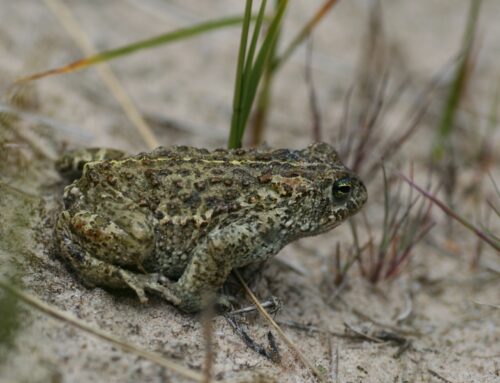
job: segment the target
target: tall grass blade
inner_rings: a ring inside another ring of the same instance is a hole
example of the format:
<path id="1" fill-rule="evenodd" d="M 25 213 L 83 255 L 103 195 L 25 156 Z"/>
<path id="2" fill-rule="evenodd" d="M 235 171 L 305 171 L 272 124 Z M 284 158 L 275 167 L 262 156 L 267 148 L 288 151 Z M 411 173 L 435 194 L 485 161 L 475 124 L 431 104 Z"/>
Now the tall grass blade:
<path id="1" fill-rule="evenodd" d="M 261 77 L 264 72 L 265 64 L 279 33 L 282 18 L 288 3 L 288 0 L 281 0 L 279 7 L 269 27 L 266 35 L 251 71 L 247 89 L 245 89 L 245 96 L 243 100 L 242 111 L 242 134 L 247 122 Z"/>
<path id="2" fill-rule="evenodd" d="M 251 73 L 254 60 L 255 52 L 257 45 L 264 17 L 264 14 L 267 2 L 266 0 L 262 0 L 260 9 L 256 21 L 249 50 L 246 59 L 243 76 L 243 89 L 248 89 L 251 79 L 250 75 Z M 241 119 L 238 128 L 238 136 L 241 138 L 243 136 L 243 132 L 244 128 L 241 124 Z"/>
<path id="3" fill-rule="evenodd" d="M 240 147 L 245 128 L 251 111 L 257 89 L 265 67 L 266 62 L 274 45 L 280 30 L 281 21 L 289 0 L 281 0 L 276 13 L 273 17 L 271 21 L 265 37 L 254 61 L 253 58 L 255 54 L 259 34 L 264 16 L 264 12 L 266 4 L 266 0 L 262 1 L 259 13 L 256 19 L 256 25 L 254 30 L 250 47 L 247 53 L 246 47 L 248 39 L 248 24 L 245 29 L 246 15 L 250 15 L 251 5 L 251 1 L 247 0 L 247 8 L 245 14 L 245 18 L 240 45 L 240 49 L 238 61 L 233 102 L 233 114 L 231 124 L 231 128 L 228 145 L 229 148 L 236 148 Z"/>
<path id="4" fill-rule="evenodd" d="M 241 103 L 244 79 L 243 77 L 247 43 L 249 30 L 251 10 L 252 10 L 252 0 L 247 0 L 243 22 L 239 51 L 236 73 L 234 94 L 233 99 L 233 111 L 228 146 L 230 148 L 236 148 L 241 146 L 239 129 L 241 118 Z"/>
<path id="5" fill-rule="evenodd" d="M 458 65 L 443 111 L 432 153 L 432 157 L 434 161 L 438 161 L 442 159 L 447 149 L 447 142 L 453 129 L 456 112 L 466 88 L 468 77 L 470 70 L 472 46 L 474 39 L 479 12 L 482 0 L 471 0 L 470 10 L 469 11 L 467 24 L 463 39 L 463 55 Z"/>
<path id="6" fill-rule="evenodd" d="M 261 143 L 264 130 L 267 120 L 267 116 L 271 101 L 271 90 L 273 77 L 272 64 L 276 58 L 276 47 L 277 47 L 281 32 L 281 29 L 276 38 L 269 54 L 265 67 L 259 94 L 257 98 L 255 110 L 253 114 L 252 120 L 250 144 L 252 146 L 257 146 Z M 275 13 L 279 5 L 279 0 L 275 0 Z"/>
<path id="7" fill-rule="evenodd" d="M 152 38 L 140 41 L 93 55 L 60 67 L 30 75 L 17 80 L 18 82 L 35 80 L 52 75 L 74 72 L 102 62 L 108 61 L 132 54 L 139 51 L 156 47 L 199 35 L 217 29 L 239 25 L 243 22 L 242 16 L 234 16 L 205 22 L 156 36 Z"/>

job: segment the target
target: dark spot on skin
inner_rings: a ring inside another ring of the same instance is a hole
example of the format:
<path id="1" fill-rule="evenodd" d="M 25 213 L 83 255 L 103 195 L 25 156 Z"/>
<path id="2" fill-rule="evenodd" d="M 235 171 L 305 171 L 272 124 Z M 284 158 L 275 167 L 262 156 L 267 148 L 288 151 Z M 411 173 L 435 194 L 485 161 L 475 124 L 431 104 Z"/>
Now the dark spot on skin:
<path id="1" fill-rule="evenodd" d="M 211 168 L 211 173 L 215 175 L 220 175 L 224 174 L 224 170 L 220 168 L 213 168 L 212 170 Z"/>
<path id="2" fill-rule="evenodd" d="M 183 185 L 182 180 L 172 180 L 172 185 L 176 187 L 177 189 L 181 189 Z"/>
<path id="3" fill-rule="evenodd" d="M 160 181 L 158 179 L 157 174 L 154 170 L 150 169 L 147 169 L 144 174 L 145 174 L 146 179 L 148 180 L 151 185 L 151 186 L 156 187 L 160 185 Z"/>
<path id="4" fill-rule="evenodd" d="M 224 185 L 227 186 L 232 186 L 233 182 L 231 179 L 225 179 L 224 181 Z"/>
<path id="5" fill-rule="evenodd" d="M 273 161 L 266 165 L 272 169 L 279 169 L 280 171 L 280 172 L 289 167 L 291 165 L 284 163 L 283 163 L 276 161 L 273 157 Z"/>
<path id="6" fill-rule="evenodd" d="M 155 218 L 159 219 L 159 220 L 163 219 L 165 215 L 162 211 L 158 210 L 156 210 L 154 214 Z"/>
<path id="7" fill-rule="evenodd" d="M 248 202 L 252 204 L 256 203 L 259 199 L 258 196 L 249 196 L 248 201 Z"/>
<path id="8" fill-rule="evenodd" d="M 302 175 L 302 173 L 296 169 L 292 170 L 286 171 L 282 173 L 282 176 L 286 178 L 292 178 L 297 177 Z"/>
<path id="9" fill-rule="evenodd" d="M 273 157 L 271 153 L 257 153 L 255 157 L 256 160 L 259 161 L 270 161 L 274 158 Z"/>
<path id="10" fill-rule="evenodd" d="M 229 212 L 233 212 L 239 210 L 241 206 L 239 203 L 235 202 L 228 204 L 228 210 Z"/>
<path id="11" fill-rule="evenodd" d="M 233 189 L 229 189 L 231 190 L 227 190 L 224 194 L 224 199 L 227 200 L 231 200 L 236 199 L 239 195 L 240 194 L 237 190 Z"/>
<path id="12" fill-rule="evenodd" d="M 231 177 L 235 180 L 240 180 L 242 185 L 246 187 L 250 185 L 255 179 L 249 172 L 240 168 L 234 168 L 231 173 L 232 173 L 233 177 Z"/>
<path id="13" fill-rule="evenodd" d="M 210 183 L 213 184 L 220 183 L 222 181 L 222 177 L 216 176 L 209 178 Z"/>
<path id="14" fill-rule="evenodd" d="M 244 149 L 240 148 L 238 149 L 236 149 L 232 152 L 236 155 L 240 156 L 245 154 L 247 152 Z"/>
<path id="15" fill-rule="evenodd" d="M 265 183 L 269 183 L 272 179 L 272 173 L 270 171 L 266 171 L 268 172 L 264 173 L 258 177 L 259 182 L 263 184 Z"/>
<path id="16" fill-rule="evenodd" d="M 280 194 L 285 196 L 289 196 L 292 194 L 293 190 L 292 186 L 286 183 L 282 183 L 278 185 L 276 186 L 278 186 L 278 190 L 277 190 Z"/>
<path id="17" fill-rule="evenodd" d="M 224 205 L 226 204 L 222 204 L 214 207 L 214 214 L 218 214 L 223 213 L 228 211 L 228 206 Z"/>
<path id="18" fill-rule="evenodd" d="M 197 190 L 201 191 L 205 190 L 206 186 L 206 182 L 204 181 L 196 181 L 195 183 L 194 181 L 194 186 Z"/>
<path id="19" fill-rule="evenodd" d="M 206 206 L 209 208 L 214 208 L 218 206 L 223 203 L 223 201 L 217 197 L 213 196 L 210 196 L 205 199 Z"/>
<path id="20" fill-rule="evenodd" d="M 301 185 L 298 185 L 300 186 L 297 186 L 296 191 L 299 193 L 304 193 L 308 190 L 307 189 L 305 186 Z"/>
<path id="21" fill-rule="evenodd" d="M 162 146 L 160 146 L 151 152 L 151 155 L 159 157 L 165 157 L 169 155 L 171 151 L 168 149 Z"/>
<path id="22" fill-rule="evenodd" d="M 72 258 L 76 260 L 77 262 L 82 263 L 85 261 L 85 257 L 82 251 L 79 250 L 77 246 L 76 246 L 68 240 L 65 240 L 64 243 L 69 253 L 71 254 Z"/>
<path id="23" fill-rule="evenodd" d="M 356 207 L 354 203 L 352 201 L 348 200 L 347 205 L 347 209 L 350 211 L 352 211 L 356 209 Z"/>
<path id="24" fill-rule="evenodd" d="M 191 175 L 191 170 L 187 169 L 182 169 L 177 173 L 180 175 L 184 177 L 186 177 L 190 175 Z"/>
<path id="25" fill-rule="evenodd" d="M 87 167 L 88 171 L 86 173 L 87 178 L 95 185 L 97 185 L 99 182 L 99 174 L 94 169 L 88 168 Z"/>
<path id="26" fill-rule="evenodd" d="M 292 152 L 288 149 L 277 149 L 272 152 L 272 156 L 276 159 L 282 161 L 288 160 L 288 162 L 291 158 L 291 154 Z"/>
<path id="27" fill-rule="evenodd" d="M 192 192 L 192 193 L 182 198 L 182 201 L 187 205 L 192 208 L 195 208 L 199 206 L 201 202 L 201 199 L 199 193 L 195 192 Z"/>

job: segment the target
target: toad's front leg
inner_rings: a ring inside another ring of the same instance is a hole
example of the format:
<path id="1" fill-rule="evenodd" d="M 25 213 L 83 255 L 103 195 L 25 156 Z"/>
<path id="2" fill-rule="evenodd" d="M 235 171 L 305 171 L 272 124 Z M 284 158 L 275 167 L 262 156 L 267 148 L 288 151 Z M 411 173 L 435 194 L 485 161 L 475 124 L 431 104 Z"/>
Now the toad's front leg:
<path id="1" fill-rule="evenodd" d="M 285 239 L 279 236 L 279 216 L 271 213 L 265 214 L 256 214 L 237 221 L 225 227 L 212 231 L 194 250 L 190 261 L 183 274 L 179 280 L 171 286 L 171 291 L 180 302 L 177 306 L 184 311 L 191 312 L 199 311 L 204 305 L 207 298 L 211 299 L 217 290 L 221 288 L 233 268 L 244 266 L 251 263 L 263 261 L 275 254 L 286 244 Z"/>

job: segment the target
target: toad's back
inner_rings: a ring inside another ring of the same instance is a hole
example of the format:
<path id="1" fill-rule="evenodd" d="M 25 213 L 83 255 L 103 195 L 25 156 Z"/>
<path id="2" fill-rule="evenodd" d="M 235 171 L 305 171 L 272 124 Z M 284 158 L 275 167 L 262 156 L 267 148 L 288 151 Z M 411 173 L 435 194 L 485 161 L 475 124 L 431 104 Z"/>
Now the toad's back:
<path id="1" fill-rule="evenodd" d="M 326 170 L 346 171 L 329 146 L 322 147 L 318 145 L 314 150 L 307 149 L 298 151 L 283 149 L 271 151 L 255 150 L 217 150 L 210 152 L 206 150 L 188 147 L 159 148 L 152 152 L 116 160 L 98 161 L 87 164 L 82 177 L 77 183 L 79 189 L 86 192 L 89 203 L 99 204 L 100 195 L 108 193 L 116 193 L 132 200 L 153 213 L 158 220 L 167 217 L 179 217 L 178 219 L 209 214 L 213 218 L 223 213 L 235 212 L 243 208 L 263 209 L 278 205 L 291 198 L 297 197 L 297 191 L 302 193 L 320 183 Z"/>

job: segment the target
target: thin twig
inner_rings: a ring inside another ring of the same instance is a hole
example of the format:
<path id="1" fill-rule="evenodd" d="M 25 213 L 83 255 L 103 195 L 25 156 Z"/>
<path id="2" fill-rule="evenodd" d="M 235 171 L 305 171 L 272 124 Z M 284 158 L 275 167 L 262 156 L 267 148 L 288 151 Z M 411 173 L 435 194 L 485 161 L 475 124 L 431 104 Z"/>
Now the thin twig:
<path id="1" fill-rule="evenodd" d="M 262 307 L 268 309 L 273 314 L 281 308 L 281 302 L 279 298 L 274 296 L 272 296 L 267 300 L 261 303 Z M 254 305 L 250 305 L 252 306 L 241 308 L 243 309 L 234 310 L 226 314 L 232 316 L 246 314 L 257 310 L 257 309 Z"/>
<path id="2" fill-rule="evenodd" d="M 388 329 L 398 334 L 410 336 L 421 336 L 422 334 L 418 331 L 408 331 L 392 325 L 378 321 L 356 308 L 350 305 L 341 297 L 338 299 L 349 308 L 353 314 L 382 328 Z"/>
<path id="3" fill-rule="evenodd" d="M 304 324 L 292 321 L 277 321 L 278 324 L 292 328 L 310 333 L 318 333 L 328 335 L 335 337 L 350 339 L 358 339 L 359 337 L 344 333 L 327 330 L 325 330 L 313 325 Z"/>
<path id="4" fill-rule="evenodd" d="M 478 228 L 474 225 L 468 222 L 442 202 L 419 186 L 412 181 L 400 172 L 396 173 L 407 182 L 414 188 L 436 205 L 448 215 L 450 216 L 460 223 L 475 234 L 499 253 L 496 254 L 500 255 L 500 243 L 495 242 L 494 238 L 491 238 Z"/>
<path id="5" fill-rule="evenodd" d="M 344 322 L 344 325 L 351 331 L 355 334 L 359 336 L 359 337 L 366 338 L 366 339 L 376 343 L 385 343 L 385 341 L 362 332 L 356 329 L 351 325 L 347 322 Z"/>
<path id="6" fill-rule="evenodd" d="M 236 320 L 235 318 L 230 315 L 224 315 L 224 317 L 236 333 L 250 349 L 259 354 L 276 363 L 279 363 L 281 359 L 278 349 L 273 336 L 271 332 L 268 333 L 269 351 L 262 345 L 256 342 L 245 330 Z"/>
<path id="7" fill-rule="evenodd" d="M 455 383 L 445 378 L 435 371 L 429 368 L 427 370 L 429 373 L 430 374 L 435 377 L 446 383 Z"/>
<path id="8" fill-rule="evenodd" d="M 213 326 L 212 319 L 215 313 L 214 306 L 214 302 L 212 298 L 209 305 L 203 310 L 201 318 L 202 320 L 203 334 L 205 342 L 205 359 L 204 363 L 203 372 L 204 378 L 203 383 L 210 383 L 212 375 L 213 363 L 214 358 L 212 342 L 213 340 Z"/>
<path id="9" fill-rule="evenodd" d="M 303 364 L 311 370 L 313 374 L 317 377 L 320 382 L 326 383 L 325 379 L 319 371 L 306 357 L 297 347 L 283 331 L 280 327 L 272 318 L 262 306 L 258 300 L 248 286 L 238 271 L 234 269 L 234 273 L 244 289 L 247 294 L 267 321 L 273 326 L 282 339 L 297 355 Z"/>

